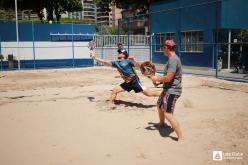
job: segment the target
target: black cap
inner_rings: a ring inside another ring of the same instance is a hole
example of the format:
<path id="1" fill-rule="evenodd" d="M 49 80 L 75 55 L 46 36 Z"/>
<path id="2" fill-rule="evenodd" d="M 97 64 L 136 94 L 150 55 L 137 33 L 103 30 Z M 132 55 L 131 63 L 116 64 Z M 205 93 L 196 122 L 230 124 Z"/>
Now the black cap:
<path id="1" fill-rule="evenodd" d="M 129 55 L 128 54 L 127 50 L 126 50 L 122 48 L 118 49 L 117 51 L 119 54 L 122 53 L 125 55 L 125 58 L 128 58 Z"/>

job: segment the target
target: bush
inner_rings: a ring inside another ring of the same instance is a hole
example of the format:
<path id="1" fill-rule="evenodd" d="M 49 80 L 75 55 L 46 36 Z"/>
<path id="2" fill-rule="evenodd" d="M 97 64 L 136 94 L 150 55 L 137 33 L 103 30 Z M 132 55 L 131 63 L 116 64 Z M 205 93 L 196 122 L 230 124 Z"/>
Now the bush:
<path id="1" fill-rule="evenodd" d="M 0 60 L 3 60 L 4 58 L 4 57 L 1 53 L 0 55 Z"/>

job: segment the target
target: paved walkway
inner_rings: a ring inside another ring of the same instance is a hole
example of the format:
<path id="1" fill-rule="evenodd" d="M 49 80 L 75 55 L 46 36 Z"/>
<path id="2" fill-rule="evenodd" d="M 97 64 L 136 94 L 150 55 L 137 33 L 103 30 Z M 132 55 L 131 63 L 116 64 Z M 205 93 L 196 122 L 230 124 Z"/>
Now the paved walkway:
<path id="1" fill-rule="evenodd" d="M 216 77 L 217 74 L 218 78 L 230 80 L 239 81 L 248 82 L 248 73 L 246 74 L 236 73 L 232 73 L 232 70 L 224 69 L 223 69 L 217 72 L 216 71 L 215 69 L 204 67 L 195 67 L 183 66 L 183 73 L 186 74 L 191 74 L 203 76 L 207 76 Z M 164 69 L 164 65 L 162 64 L 156 64 L 157 71 L 160 73 L 162 73 Z"/>

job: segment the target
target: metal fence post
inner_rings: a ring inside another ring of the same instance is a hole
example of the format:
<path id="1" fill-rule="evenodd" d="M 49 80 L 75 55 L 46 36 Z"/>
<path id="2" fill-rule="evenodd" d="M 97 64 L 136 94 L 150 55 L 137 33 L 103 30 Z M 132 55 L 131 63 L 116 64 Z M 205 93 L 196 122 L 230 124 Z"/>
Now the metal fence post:
<path id="1" fill-rule="evenodd" d="M 1 43 L 1 35 L 0 37 L 0 54 L 1 68 L 1 72 L 3 69 L 2 61 L 3 59 L 2 51 L 1 48 L 2 50 Z"/>
<path id="2" fill-rule="evenodd" d="M 127 24 L 128 28 L 127 26 L 128 30 L 128 52 L 130 53 L 129 49 L 131 48 L 129 48 L 130 44 L 129 39 L 130 35 L 129 37 L 130 33 L 129 35 L 130 31 L 129 26 L 129 17 L 127 20 Z"/>
<path id="3" fill-rule="evenodd" d="M 72 63 L 73 61 L 73 67 L 75 67 L 74 54 L 74 29 L 73 25 L 74 27 L 73 21 L 71 25 L 72 25 L 72 52 L 73 58 Z"/>
<path id="4" fill-rule="evenodd" d="M 152 62 L 153 57 L 152 59 L 153 50 L 152 48 L 153 46 L 153 41 L 152 43 L 154 33 L 153 33 L 151 34 L 150 35 L 150 61 Z"/>
<path id="5" fill-rule="evenodd" d="M 100 36 L 102 37 L 102 41 L 101 39 L 102 43 L 101 46 L 102 44 L 101 49 L 101 58 L 104 58 L 104 41 L 105 37 L 104 36 Z"/>
<path id="6" fill-rule="evenodd" d="M 212 68 L 214 71 L 214 67 L 215 55 L 215 43 L 210 44 L 212 45 Z"/>
<path id="7" fill-rule="evenodd" d="M 215 61 L 216 71 L 216 78 L 218 78 L 218 43 L 216 43 L 216 50 L 215 48 L 216 52 L 216 57 Z"/>
<path id="8" fill-rule="evenodd" d="M 34 24 L 32 20 L 32 37 L 33 51 L 33 56 L 34 60 L 33 64 L 34 66 L 34 70 L 36 67 L 36 61 L 35 48 L 35 42 L 34 29 Z"/>

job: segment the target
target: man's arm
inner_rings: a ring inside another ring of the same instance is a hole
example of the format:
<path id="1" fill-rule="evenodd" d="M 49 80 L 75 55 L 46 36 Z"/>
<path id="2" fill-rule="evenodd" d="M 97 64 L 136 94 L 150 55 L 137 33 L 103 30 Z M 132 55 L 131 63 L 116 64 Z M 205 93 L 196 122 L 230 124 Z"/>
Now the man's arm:
<path id="1" fill-rule="evenodd" d="M 169 60 L 171 59 L 169 59 L 168 64 L 167 63 L 168 67 L 167 74 L 164 76 L 150 76 L 151 80 L 154 82 L 160 82 L 167 83 L 172 82 L 175 76 L 176 71 L 177 69 L 178 61 L 174 59 Z"/>
<path id="2" fill-rule="evenodd" d="M 140 63 L 136 61 L 134 57 L 130 56 L 129 55 L 128 59 L 133 62 L 135 67 L 139 68 L 140 67 Z"/>
<path id="3" fill-rule="evenodd" d="M 112 66 L 112 65 L 111 61 L 110 61 L 96 57 L 94 52 L 92 51 L 90 51 L 90 56 L 96 61 L 103 64 L 108 66 Z"/>
<path id="4" fill-rule="evenodd" d="M 155 76 L 150 76 L 150 79 L 154 82 L 160 82 L 167 83 L 172 81 L 175 75 L 175 73 L 173 72 L 168 72 L 165 76 L 153 75 Z"/>

